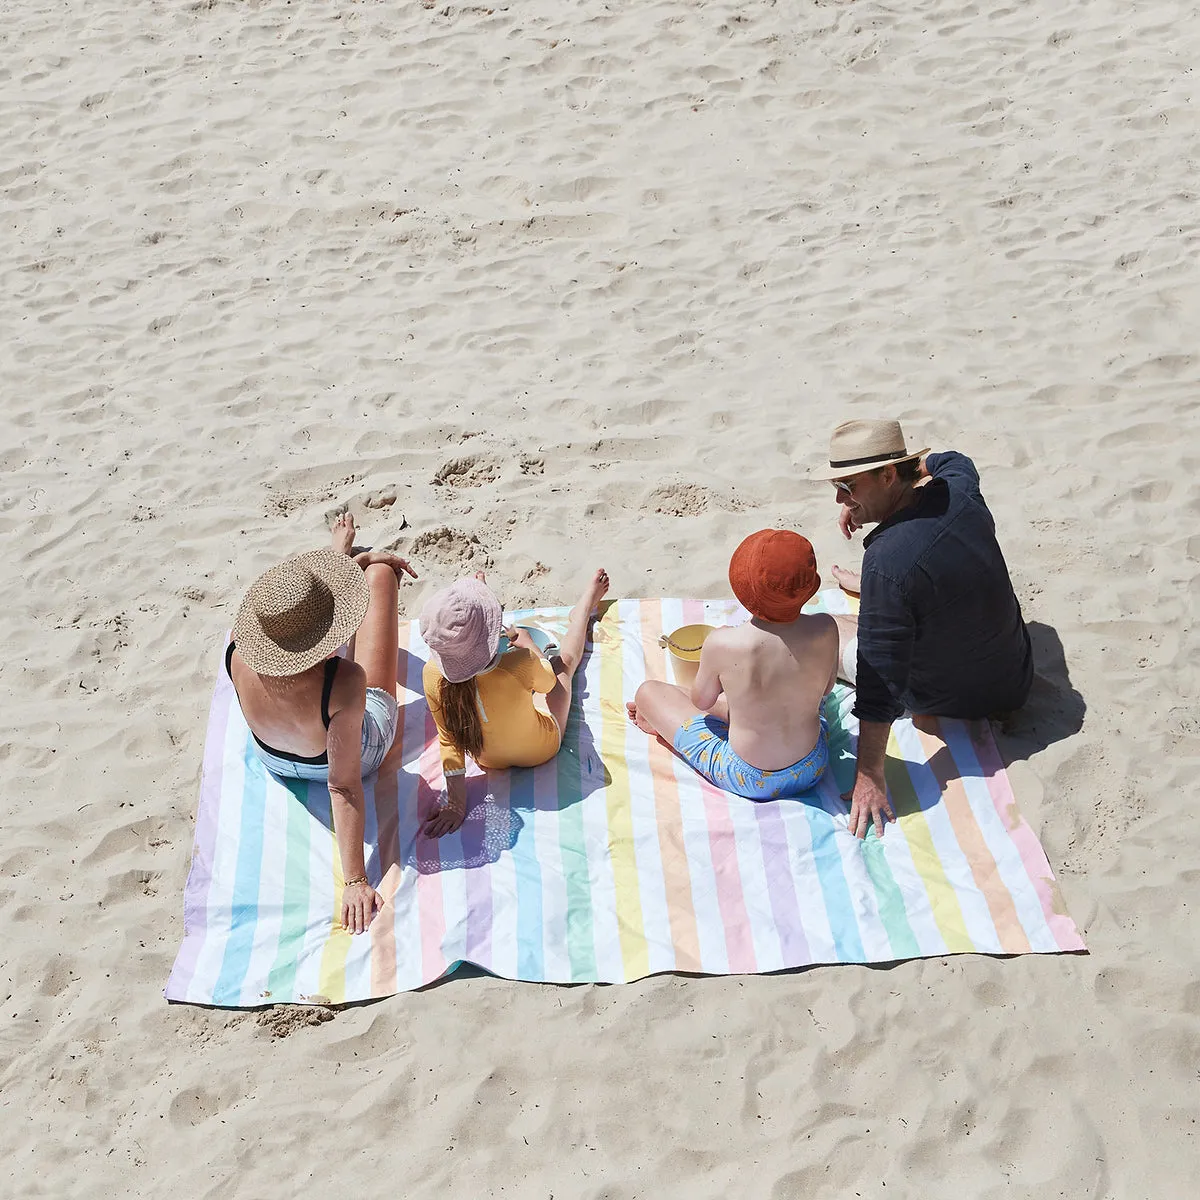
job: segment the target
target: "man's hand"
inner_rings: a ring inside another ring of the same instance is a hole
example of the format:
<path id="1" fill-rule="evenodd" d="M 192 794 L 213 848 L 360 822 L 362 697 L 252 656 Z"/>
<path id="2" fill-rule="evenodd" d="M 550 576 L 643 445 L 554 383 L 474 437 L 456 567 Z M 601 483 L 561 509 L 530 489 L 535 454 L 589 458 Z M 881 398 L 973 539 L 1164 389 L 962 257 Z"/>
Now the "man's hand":
<path id="1" fill-rule="evenodd" d="M 424 822 L 422 830 L 425 835 L 432 838 L 439 838 L 460 828 L 465 818 L 465 796 L 456 797 L 448 792 L 445 803 Z"/>
<path id="2" fill-rule="evenodd" d="M 871 821 L 873 820 L 879 837 L 883 837 L 886 821 L 895 821 L 895 815 L 886 792 L 886 785 L 881 786 L 880 782 L 865 774 L 858 773 L 853 790 L 842 795 L 842 799 L 850 803 L 849 831 L 860 839 L 865 839 Z"/>
<path id="3" fill-rule="evenodd" d="M 342 903 L 342 924 L 347 931 L 353 934 L 364 933 L 383 903 L 382 899 L 368 883 L 362 882 L 344 887 Z"/>
<path id="4" fill-rule="evenodd" d="M 844 537 L 848 540 L 852 537 L 853 533 L 862 527 L 855 520 L 849 507 L 843 504 L 840 508 L 838 519 L 838 526 Z"/>

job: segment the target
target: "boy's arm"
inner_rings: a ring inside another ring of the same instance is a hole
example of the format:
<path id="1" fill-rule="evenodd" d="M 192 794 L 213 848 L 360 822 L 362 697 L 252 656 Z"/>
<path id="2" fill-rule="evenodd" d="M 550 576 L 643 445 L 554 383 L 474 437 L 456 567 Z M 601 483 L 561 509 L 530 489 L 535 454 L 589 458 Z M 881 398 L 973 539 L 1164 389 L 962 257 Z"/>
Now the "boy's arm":
<path id="1" fill-rule="evenodd" d="M 704 642 L 696 678 L 690 690 L 690 702 L 702 712 L 708 712 L 714 707 L 723 690 L 716 663 L 718 658 L 719 638 L 714 646 L 715 633 Z"/>
<path id="2" fill-rule="evenodd" d="M 835 618 L 829 614 L 823 614 L 832 626 L 833 652 L 833 660 L 830 675 L 825 685 L 824 695 L 828 696 L 832 691 L 837 681 L 840 664 L 840 628 Z"/>

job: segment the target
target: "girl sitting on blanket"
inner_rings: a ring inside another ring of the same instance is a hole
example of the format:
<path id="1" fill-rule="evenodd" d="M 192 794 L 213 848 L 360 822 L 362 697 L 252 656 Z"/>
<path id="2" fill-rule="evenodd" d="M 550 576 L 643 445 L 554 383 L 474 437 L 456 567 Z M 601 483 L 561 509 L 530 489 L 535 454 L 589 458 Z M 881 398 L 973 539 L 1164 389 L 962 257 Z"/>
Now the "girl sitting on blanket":
<path id="1" fill-rule="evenodd" d="M 355 525 L 349 513 L 337 517 L 332 530 L 332 548 L 305 553 L 275 566 L 252 585 L 239 610 L 224 660 L 259 758 L 271 773 L 285 780 L 312 780 L 329 785 L 333 824 L 343 872 L 342 923 L 353 934 L 366 930 L 382 901 L 367 879 L 363 849 L 364 803 L 363 777 L 377 770 L 391 746 L 397 729 L 398 579 L 404 572 L 416 579 L 416 573 L 404 559 L 384 551 L 367 551 L 351 557 Z M 336 653 L 347 641 L 351 645 L 346 659 Z"/>
<path id="2" fill-rule="evenodd" d="M 424 694 L 437 727 L 447 794 L 445 804 L 427 819 L 422 829 L 430 837 L 440 837 L 461 827 L 466 809 L 466 758 L 486 769 L 538 766 L 557 755 L 570 708 L 573 676 L 583 655 L 588 621 L 610 585 L 606 571 L 597 569 L 572 610 L 560 651 L 547 661 L 524 629 L 502 630 L 502 607 L 479 572 L 472 578 L 463 578 L 429 598 L 420 618 L 421 635 L 432 654 L 423 671 Z M 506 632 L 510 646 L 501 653 L 501 632 Z M 534 696 L 544 697 L 545 709 L 536 706 Z"/>

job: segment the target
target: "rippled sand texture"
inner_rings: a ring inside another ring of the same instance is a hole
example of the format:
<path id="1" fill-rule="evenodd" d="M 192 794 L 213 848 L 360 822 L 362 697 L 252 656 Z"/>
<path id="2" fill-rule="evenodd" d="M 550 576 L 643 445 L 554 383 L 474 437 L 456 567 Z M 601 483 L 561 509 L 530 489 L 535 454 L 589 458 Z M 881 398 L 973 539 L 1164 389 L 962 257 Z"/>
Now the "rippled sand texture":
<path id="1" fill-rule="evenodd" d="M 1174 1197 L 1195 1174 L 1200 1045 L 1197 647 L 1200 306 L 1195 8 L 1179 3 L 685 3 L 212 3 L 22 2 L 1 5 L 0 303 L 3 765 L 0 865 L 0 1191 L 11 1196 L 555 1196 Z M 159 994 L 179 939 L 205 716 L 220 641 L 244 586 L 278 556 L 323 542 L 329 511 L 349 504 L 370 540 L 411 554 L 423 577 L 401 593 L 406 612 L 461 570 L 485 567 L 508 605 L 569 602 L 588 567 L 607 565 L 617 594 L 723 594 L 728 551 L 750 529 L 778 523 L 811 533 L 823 564 L 858 561 L 834 530 L 831 492 L 802 480 L 841 417 L 897 414 L 914 437 L 976 458 L 1040 651 L 1036 699 L 1004 738 L 1019 793 L 1093 950 L 1090 958 L 944 960 L 744 979 L 659 978 L 620 988 L 553 988 L 471 979 L 320 1020 L 311 1010 L 242 1015 L 169 1007 Z"/>

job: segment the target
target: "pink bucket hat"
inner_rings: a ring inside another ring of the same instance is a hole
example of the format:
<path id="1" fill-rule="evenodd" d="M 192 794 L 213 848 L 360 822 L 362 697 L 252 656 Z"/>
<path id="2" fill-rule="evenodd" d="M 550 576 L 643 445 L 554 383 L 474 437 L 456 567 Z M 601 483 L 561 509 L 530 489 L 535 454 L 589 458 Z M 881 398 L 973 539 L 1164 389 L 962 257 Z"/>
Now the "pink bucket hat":
<path id="1" fill-rule="evenodd" d="M 434 594 L 426 603 L 420 617 L 421 636 L 432 653 L 436 664 L 449 682 L 456 683 L 470 679 L 484 669 L 496 654 L 502 625 L 502 607 L 486 584 L 474 578 L 463 578 Z"/>

